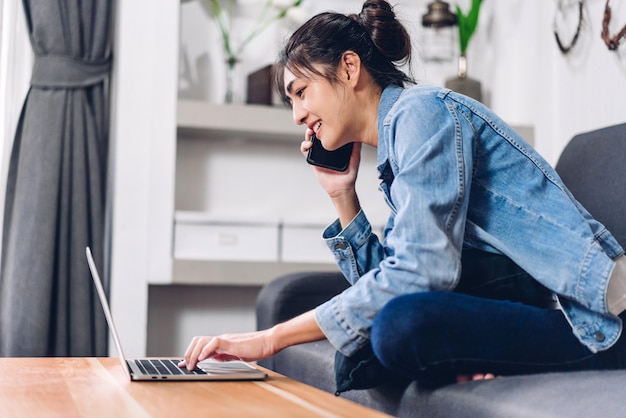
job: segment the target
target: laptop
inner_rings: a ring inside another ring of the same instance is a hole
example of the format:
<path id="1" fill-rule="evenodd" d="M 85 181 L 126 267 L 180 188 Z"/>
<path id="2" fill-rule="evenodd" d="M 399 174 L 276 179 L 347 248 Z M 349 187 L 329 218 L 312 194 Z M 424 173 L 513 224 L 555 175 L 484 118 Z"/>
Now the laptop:
<path id="1" fill-rule="evenodd" d="M 266 373 L 243 361 L 237 361 L 221 362 L 211 359 L 200 362 L 193 372 L 177 366 L 181 359 L 169 359 L 143 358 L 127 359 L 124 355 L 104 289 L 90 249 L 86 246 L 86 254 L 89 267 L 106 319 L 108 327 L 116 347 L 121 365 L 130 380 L 135 381 L 161 381 L 165 380 L 178 381 L 199 381 L 242 380 L 262 380 L 268 377 Z"/>

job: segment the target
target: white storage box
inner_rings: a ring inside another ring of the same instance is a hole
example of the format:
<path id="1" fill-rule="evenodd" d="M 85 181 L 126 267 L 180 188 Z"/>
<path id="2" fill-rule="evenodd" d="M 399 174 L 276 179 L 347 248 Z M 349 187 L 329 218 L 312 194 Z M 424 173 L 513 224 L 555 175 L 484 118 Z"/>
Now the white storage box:
<path id="1" fill-rule="evenodd" d="M 280 257 L 281 261 L 286 262 L 315 263 L 335 263 L 334 257 L 324 242 L 321 238 L 325 225 L 302 225 L 284 224 L 282 228 L 281 256 Z"/>
<path id="2" fill-rule="evenodd" d="M 174 258 L 180 260 L 244 261 L 255 261 L 278 262 L 279 234 L 279 221 L 260 221 L 228 218 L 204 213 L 192 212 L 176 212 L 174 239 Z"/>

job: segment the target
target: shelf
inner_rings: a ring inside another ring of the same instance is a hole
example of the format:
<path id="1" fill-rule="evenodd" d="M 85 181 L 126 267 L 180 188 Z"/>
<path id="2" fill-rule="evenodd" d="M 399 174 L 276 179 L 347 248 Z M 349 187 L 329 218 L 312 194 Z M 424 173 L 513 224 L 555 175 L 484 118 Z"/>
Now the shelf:
<path id="1" fill-rule="evenodd" d="M 247 262 L 192 260 L 173 260 L 173 276 L 171 281 L 166 283 L 156 281 L 149 283 L 155 285 L 173 284 L 180 285 L 216 285 L 239 286 L 262 286 L 281 276 L 292 273 L 318 271 L 322 272 L 339 270 L 335 263 L 299 263 L 279 262 L 275 263 L 265 262 Z"/>
<path id="2" fill-rule="evenodd" d="M 187 136 L 212 136 L 244 138 L 251 140 L 269 140 L 293 142 L 296 138 L 304 138 L 305 127 L 293 124 L 291 111 L 285 108 L 260 105 L 228 104 L 219 104 L 201 101 L 185 100 L 178 100 L 177 121 L 178 133 Z M 511 125 L 514 129 L 532 145 L 534 145 L 534 127 L 525 125 Z"/>
<path id="3" fill-rule="evenodd" d="M 305 127 L 293 124 L 292 112 L 285 108 L 258 105 L 220 104 L 198 101 L 178 100 L 177 122 L 179 134 L 190 136 L 205 136 L 237 137 L 255 140 L 265 140 L 288 141 L 293 142 L 295 138 L 304 138 Z"/>

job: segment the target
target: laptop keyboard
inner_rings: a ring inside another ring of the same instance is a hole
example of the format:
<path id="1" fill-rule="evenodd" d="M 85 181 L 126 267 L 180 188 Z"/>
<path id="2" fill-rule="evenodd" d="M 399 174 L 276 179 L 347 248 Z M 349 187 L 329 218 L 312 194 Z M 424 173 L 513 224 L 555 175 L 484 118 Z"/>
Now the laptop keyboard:
<path id="1" fill-rule="evenodd" d="M 144 374 L 171 375 L 205 375 L 206 373 L 201 369 L 197 367 L 194 370 L 190 371 L 185 368 L 178 367 L 178 363 L 182 360 L 156 359 L 142 359 L 140 360 L 134 360 L 135 364 L 139 367 Z"/>

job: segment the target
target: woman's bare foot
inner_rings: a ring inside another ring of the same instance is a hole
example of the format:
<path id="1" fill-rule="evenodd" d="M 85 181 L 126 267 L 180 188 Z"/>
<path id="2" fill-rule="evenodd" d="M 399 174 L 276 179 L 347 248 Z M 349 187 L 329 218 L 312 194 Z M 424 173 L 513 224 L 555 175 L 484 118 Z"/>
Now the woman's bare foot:
<path id="1" fill-rule="evenodd" d="M 457 378 L 457 383 L 458 383 L 477 380 L 489 380 L 495 378 L 495 375 L 491 373 L 486 373 L 484 374 L 478 373 L 471 375 L 458 375 Z"/>

